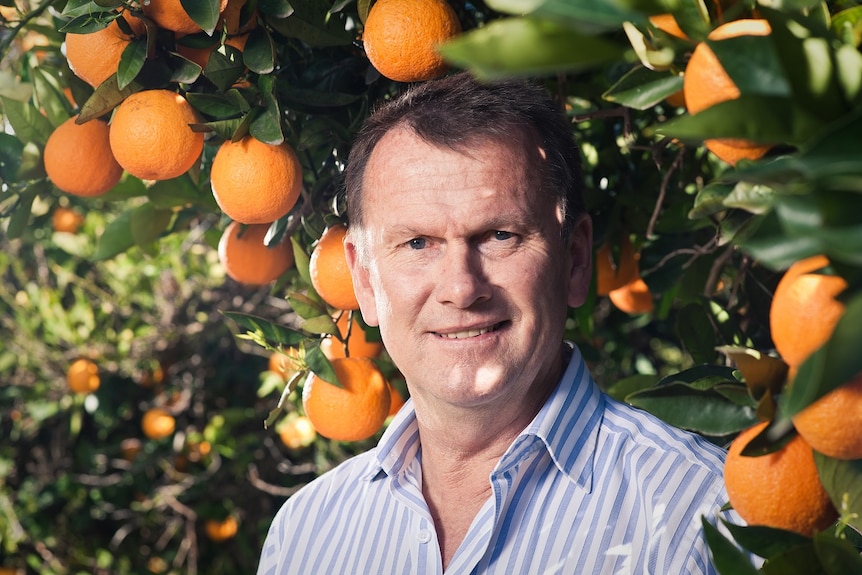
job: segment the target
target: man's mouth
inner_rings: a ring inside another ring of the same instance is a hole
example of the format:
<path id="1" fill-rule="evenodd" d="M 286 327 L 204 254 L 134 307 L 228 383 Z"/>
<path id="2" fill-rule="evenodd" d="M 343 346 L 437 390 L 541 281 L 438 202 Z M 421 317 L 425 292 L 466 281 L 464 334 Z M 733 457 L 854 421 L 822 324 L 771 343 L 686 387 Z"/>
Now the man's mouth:
<path id="1" fill-rule="evenodd" d="M 442 333 L 438 332 L 436 335 L 442 338 L 449 339 L 465 339 L 480 336 L 498 329 L 502 326 L 504 322 L 485 327 L 452 332 Z"/>

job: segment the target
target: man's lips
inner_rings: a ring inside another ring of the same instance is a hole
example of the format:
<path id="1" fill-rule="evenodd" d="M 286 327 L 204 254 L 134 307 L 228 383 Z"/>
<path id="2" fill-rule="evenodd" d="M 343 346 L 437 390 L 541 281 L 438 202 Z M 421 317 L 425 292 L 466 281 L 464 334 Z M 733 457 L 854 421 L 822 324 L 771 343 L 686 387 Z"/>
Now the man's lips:
<path id="1" fill-rule="evenodd" d="M 476 337 L 495 331 L 501 327 L 507 322 L 500 322 L 495 324 L 483 327 L 476 327 L 472 328 L 447 330 L 433 333 L 439 337 L 446 339 L 464 339 Z"/>

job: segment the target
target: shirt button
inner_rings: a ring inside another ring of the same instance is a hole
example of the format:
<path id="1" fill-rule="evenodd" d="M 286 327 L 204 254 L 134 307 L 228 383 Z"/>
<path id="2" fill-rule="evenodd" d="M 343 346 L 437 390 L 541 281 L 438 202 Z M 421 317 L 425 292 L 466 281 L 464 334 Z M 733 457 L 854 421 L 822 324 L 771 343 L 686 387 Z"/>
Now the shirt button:
<path id="1" fill-rule="evenodd" d="M 427 530 L 420 530 L 417 534 L 417 539 L 419 542 L 424 544 L 429 542 L 431 539 L 431 533 Z"/>

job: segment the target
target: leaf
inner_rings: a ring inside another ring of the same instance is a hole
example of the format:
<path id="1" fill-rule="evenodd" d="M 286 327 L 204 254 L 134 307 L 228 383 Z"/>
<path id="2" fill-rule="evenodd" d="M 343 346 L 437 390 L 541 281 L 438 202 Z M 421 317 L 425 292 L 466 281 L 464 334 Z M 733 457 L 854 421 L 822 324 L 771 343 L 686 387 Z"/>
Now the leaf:
<path id="1" fill-rule="evenodd" d="M 168 227 L 173 216 L 173 212 L 168 209 L 160 208 L 149 202 L 140 206 L 133 211 L 130 223 L 131 233 L 136 245 L 144 246 L 157 240 Z"/>
<path id="2" fill-rule="evenodd" d="M 12 128 L 16 136 L 23 142 L 35 142 L 43 147 L 54 128 L 46 117 L 41 114 L 35 107 L 27 103 L 12 99 L 4 96 L 0 96 L 2 102 L 6 120 Z"/>
<path id="3" fill-rule="evenodd" d="M 114 74 L 102 83 L 93 93 L 90 97 L 83 105 L 76 122 L 81 123 L 103 116 L 111 111 L 130 95 L 143 89 L 142 85 L 134 81 L 130 82 L 125 88 L 120 89 L 118 85 L 117 75 Z"/>
<path id="4" fill-rule="evenodd" d="M 11 182 L 17 179 L 19 170 L 21 166 L 21 161 L 24 149 L 24 145 L 15 137 L 9 134 L 4 133 L 0 133 L 0 179 L 4 182 Z"/>
<path id="5" fill-rule="evenodd" d="M 813 541 L 809 541 L 801 545 L 791 548 L 771 557 L 769 561 L 762 567 L 762 573 L 770 575 L 825 575 L 814 547 Z"/>
<path id="6" fill-rule="evenodd" d="M 515 15 L 530 14 L 535 17 L 564 20 L 582 27 L 601 30 L 619 28 L 624 22 L 643 17 L 640 11 L 636 11 L 635 6 L 626 6 L 626 2 L 615 2 L 607 0 L 487 0 L 486 4 L 496 11 Z M 648 10 L 650 2 L 639 3 L 637 9 Z M 658 9 L 658 3 L 653 3 L 655 13 L 665 9 Z"/>
<path id="7" fill-rule="evenodd" d="M 819 475 L 824 488 L 844 521 L 858 531 L 862 533 L 862 460 L 840 460 L 823 455 L 815 451 L 814 456 Z"/>
<path id="8" fill-rule="evenodd" d="M 324 304 L 303 294 L 294 292 L 288 295 L 287 299 L 295 313 L 301 318 L 308 319 L 320 316 L 326 314 L 328 310 Z"/>
<path id="9" fill-rule="evenodd" d="M 181 0 L 182 9 L 190 16 L 192 20 L 202 28 L 206 34 L 212 35 L 217 24 L 220 14 L 219 10 L 220 4 L 220 0 Z"/>
<path id="10" fill-rule="evenodd" d="M 278 18 L 285 18 L 291 15 L 294 11 L 289 0 L 258 0 L 258 9 L 263 13 Z"/>
<path id="11" fill-rule="evenodd" d="M 712 562 L 720 575 L 757 575 L 757 570 L 743 551 L 738 548 L 729 540 L 711 523 L 703 516 L 701 520 L 706 540 L 712 554 Z"/>
<path id="12" fill-rule="evenodd" d="M 304 320 L 301 324 L 303 330 L 310 333 L 321 334 L 333 334 L 337 333 L 337 328 L 331 317 L 327 313 Z"/>
<path id="13" fill-rule="evenodd" d="M 349 45 L 353 40 L 353 35 L 343 24 L 342 20 L 329 14 L 327 3 L 316 2 L 312 0 L 292 0 L 290 4 L 294 10 L 285 17 L 268 21 L 274 30 L 286 37 L 298 39 L 308 44 L 313 48 L 318 48 Z M 265 9 L 260 5 L 261 11 Z"/>
<path id="14" fill-rule="evenodd" d="M 839 539 L 825 532 L 815 534 L 814 544 L 817 555 L 827 575 L 844 575 L 854 573 L 862 573 L 862 557 L 859 550 L 846 540 Z"/>
<path id="15" fill-rule="evenodd" d="M 243 53 L 243 62 L 251 71 L 260 74 L 266 74 L 270 73 L 275 69 L 276 55 L 276 47 L 272 38 L 265 28 L 259 27 L 252 30 L 249 34 Z"/>
<path id="16" fill-rule="evenodd" d="M 202 191 L 191 179 L 189 175 L 185 174 L 179 177 L 168 180 L 155 181 L 147 190 L 147 195 L 154 206 L 158 208 L 169 209 L 191 204 L 214 209 L 218 208 L 211 193 Z"/>
<path id="17" fill-rule="evenodd" d="M 642 66 L 637 66 L 621 77 L 615 84 L 602 95 L 606 100 L 639 110 L 649 109 L 662 101 L 666 98 L 682 89 L 683 80 L 682 76 L 668 72 L 661 72 L 650 70 Z"/>
<path id="18" fill-rule="evenodd" d="M 619 401 L 624 401 L 626 396 L 636 392 L 654 387 L 656 383 L 656 376 L 648 374 L 636 374 L 631 376 L 619 379 L 605 390 L 606 393 Z"/>
<path id="19" fill-rule="evenodd" d="M 259 79 L 259 84 L 261 88 L 261 93 L 265 106 L 255 118 L 250 122 L 249 131 L 256 139 L 271 145 L 280 145 L 284 140 L 280 118 L 281 119 L 278 101 L 274 92 L 274 79 L 269 76 L 261 76 Z"/>
<path id="20" fill-rule="evenodd" d="M 291 237 L 292 247 L 293 245 L 294 264 L 298 272 L 300 277 L 306 285 L 311 285 L 311 279 L 309 270 L 310 258 L 304 247 L 295 237 Z"/>
<path id="21" fill-rule="evenodd" d="M 268 416 L 264 423 L 264 428 L 267 429 L 275 423 L 284 411 L 286 402 L 289 395 L 296 387 L 301 379 L 306 378 L 309 374 L 308 370 L 303 369 L 294 372 L 286 383 L 275 408 L 269 412 Z"/>
<path id="22" fill-rule="evenodd" d="M 102 261 L 113 257 L 128 250 L 130 248 L 136 244 L 132 233 L 131 226 L 134 210 L 127 210 L 116 217 L 108 224 L 100 237 L 98 238 L 95 251 L 92 257 L 92 261 Z"/>
<path id="23" fill-rule="evenodd" d="M 696 364 L 713 363 L 716 358 L 716 336 L 711 323 L 709 315 L 701 304 L 691 303 L 682 307 L 679 311 L 676 318 L 675 327 L 679 340 Z"/>
<path id="24" fill-rule="evenodd" d="M 212 52 L 203 73 L 206 78 L 212 82 L 223 92 L 228 90 L 237 80 L 243 74 L 245 66 L 242 60 L 242 53 L 234 47 L 227 45 L 223 45 Z"/>
<path id="25" fill-rule="evenodd" d="M 731 359 L 742 374 L 743 379 L 754 398 L 761 398 L 768 390 L 774 394 L 779 393 L 784 384 L 788 370 L 787 364 L 777 358 L 764 354 L 757 350 L 736 346 L 723 346 L 716 349 Z"/>
<path id="26" fill-rule="evenodd" d="M 36 186 L 31 186 L 24 190 L 19 197 L 16 208 L 7 226 L 5 233 L 6 237 L 13 239 L 21 237 L 29 225 L 32 207 L 39 190 Z"/>
<path id="27" fill-rule="evenodd" d="M 308 336 L 302 333 L 280 325 L 258 316 L 239 312 L 222 311 L 221 313 L 226 317 L 236 322 L 240 328 L 245 328 L 249 333 L 258 335 L 261 340 L 273 348 L 279 348 L 295 346 L 306 340 Z"/>
<path id="28" fill-rule="evenodd" d="M 582 35 L 556 22 L 526 18 L 510 18 L 493 21 L 482 27 L 461 35 L 439 46 L 438 50 L 449 63 L 469 69 L 482 79 L 490 79 L 517 76 L 539 76 L 562 72 L 586 70 L 621 57 L 625 50 L 621 45 L 600 37 Z"/>
<path id="29" fill-rule="evenodd" d="M 323 353 L 318 344 L 307 346 L 306 351 L 306 361 L 310 370 L 316 375 L 322 379 L 338 387 L 343 387 L 338 379 L 330 361 Z"/>
<path id="30" fill-rule="evenodd" d="M 730 78 L 743 95 L 754 95 L 773 96 L 781 98 L 789 98 L 792 94 L 790 85 L 787 80 L 771 36 L 740 36 L 721 40 L 707 40 L 706 42 L 720 62 Z"/>
<path id="31" fill-rule="evenodd" d="M 794 547 L 807 543 L 809 538 L 791 531 L 764 526 L 756 525 L 742 526 L 722 520 L 727 529 L 739 545 L 760 557 L 765 558 L 784 552 Z"/>
<path id="32" fill-rule="evenodd" d="M 147 56 L 147 42 L 145 38 L 139 38 L 130 42 L 122 52 L 117 73 L 117 87 L 120 91 L 133 82 L 143 67 Z"/>

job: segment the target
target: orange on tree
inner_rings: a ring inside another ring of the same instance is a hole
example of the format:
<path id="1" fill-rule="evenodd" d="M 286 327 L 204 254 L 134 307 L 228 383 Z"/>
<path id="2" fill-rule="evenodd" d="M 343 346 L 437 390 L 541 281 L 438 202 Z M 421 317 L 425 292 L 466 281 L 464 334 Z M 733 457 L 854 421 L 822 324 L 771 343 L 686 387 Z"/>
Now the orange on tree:
<path id="1" fill-rule="evenodd" d="M 819 399 L 792 418 L 794 426 L 801 437 L 815 450 L 830 457 L 847 460 L 862 459 L 862 373 L 849 382 L 837 388 Z"/>
<path id="2" fill-rule="evenodd" d="M 280 439 L 284 445 L 290 449 L 299 449 L 311 445 L 317 437 L 317 432 L 309 417 L 293 413 L 294 417 L 289 417 L 279 426 L 277 431 Z"/>
<path id="3" fill-rule="evenodd" d="M 651 312 L 654 308 L 653 295 L 647 284 L 640 277 L 621 287 L 611 291 L 608 296 L 613 305 L 623 312 L 630 314 L 639 314 Z"/>
<path id="4" fill-rule="evenodd" d="M 242 52 L 252 29 L 256 28 L 256 10 L 247 21 L 243 21 L 241 11 L 248 0 L 228 0 L 227 6 L 222 13 L 216 29 L 216 34 L 224 33 L 225 37 L 224 44 L 231 46 Z M 214 42 L 205 47 L 184 45 L 180 40 L 176 47 L 179 54 L 205 68 L 213 51 L 219 47 L 219 42 Z"/>
<path id="5" fill-rule="evenodd" d="M 689 112 L 695 114 L 714 105 L 739 98 L 741 93 L 720 62 L 713 51 L 705 42 L 701 42 L 695 48 L 685 68 L 683 88 L 685 103 Z M 729 164 L 734 165 L 741 159 L 755 160 L 763 156 L 772 146 L 741 139 L 706 139 L 705 146 L 716 156 Z M 723 24 L 714 29 L 708 36 L 708 40 L 721 40 L 742 36 L 765 36 L 771 33 L 770 24 L 764 19 L 740 19 Z"/>
<path id="6" fill-rule="evenodd" d="M 262 285 L 270 283 L 277 279 L 288 270 L 294 261 L 292 244 L 286 235 L 273 245 L 268 246 L 263 242 L 270 226 L 266 224 L 244 225 L 234 221 L 227 226 L 222 235 L 218 245 L 218 258 L 228 276 L 240 283 L 250 285 Z"/>
<path id="7" fill-rule="evenodd" d="M 461 26 L 456 13 L 445 0 L 377 0 L 372 6 L 365 23 L 362 38 L 366 54 L 374 68 L 387 78 L 402 82 L 419 82 L 442 76 L 448 68 L 442 57 L 435 51 L 438 45 L 452 38 L 461 32 Z"/>
<path id="8" fill-rule="evenodd" d="M 798 434 L 778 451 L 758 456 L 744 456 L 740 453 L 768 423 L 764 421 L 741 432 L 729 447 L 724 469 L 724 480 L 731 505 L 748 524 L 766 526 L 793 531 L 808 537 L 826 528 L 837 518 L 837 513 L 820 481 L 814 461 L 812 448 Z"/>
<path id="9" fill-rule="evenodd" d="M 348 339 L 347 335 L 349 320 L 349 314 L 345 312 L 337 319 L 336 325 L 342 338 L 346 338 L 347 353 L 345 353 L 345 343 L 334 336 L 325 337 L 320 344 L 320 348 L 326 357 L 331 360 L 336 358 L 351 357 L 366 357 L 375 358 L 379 356 L 383 349 L 383 344 L 379 341 L 368 341 L 366 333 L 358 321 L 354 321 L 350 329 L 350 335 Z"/>
<path id="10" fill-rule="evenodd" d="M 100 384 L 99 367 L 92 361 L 85 358 L 79 358 L 72 363 L 67 370 L 66 376 L 68 385 L 72 392 L 85 394 L 94 392 L 99 388 Z"/>
<path id="11" fill-rule="evenodd" d="M 342 441 L 358 441 L 370 437 L 380 429 L 389 413 L 390 399 L 389 384 L 370 358 L 340 358 L 331 362 L 342 388 L 330 383 L 313 374 L 306 380 L 303 388 L 302 401 L 305 412 L 319 434 L 330 439 Z"/>
<path id="12" fill-rule="evenodd" d="M 142 429 L 145 436 L 151 439 L 156 440 L 162 439 L 171 435 L 174 433 L 176 424 L 175 418 L 165 410 L 161 408 L 151 408 L 145 412 L 142 418 Z"/>
<path id="13" fill-rule="evenodd" d="M 55 186 L 66 193 L 83 197 L 94 197 L 106 193 L 118 183 L 124 170 L 114 157 L 109 140 L 109 125 L 100 120 L 94 119 L 81 124 L 76 123 L 77 115 L 66 120 L 51 133 L 46 143 L 43 155 L 43 160 L 46 173 Z"/>
<path id="14" fill-rule="evenodd" d="M 84 221 L 84 216 L 72 209 L 61 206 L 57 206 L 52 213 L 52 227 L 55 232 L 77 233 Z"/>
<path id="15" fill-rule="evenodd" d="M 232 538 L 238 533 L 238 520 L 233 516 L 229 516 L 222 520 L 211 519 L 205 520 L 204 527 L 205 533 L 209 539 L 215 542 L 222 542 Z"/>
<path id="16" fill-rule="evenodd" d="M 233 220 L 248 224 L 258 224 L 271 223 L 288 214 L 299 198 L 302 187 L 302 167 L 294 150 L 286 141 L 279 145 L 270 145 L 248 135 L 236 142 L 226 141 L 219 148 L 213 160 L 210 177 L 214 197 L 221 210 Z"/>
<path id="17" fill-rule="evenodd" d="M 632 243 L 628 235 L 623 234 L 620 240 L 619 253 L 616 260 L 612 251 L 610 242 L 606 242 L 596 251 L 594 259 L 597 287 L 597 295 L 607 295 L 613 290 L 630 283 L 639 277 L 639 255 L 635 253 Z"/>
<path id="18" fill-rule="evenodd" d="M 354 291 L 351 272 L 348 267 L 343 242 L 348 229 L 340 223 L 327 228 L 322 235 L 312 252 L 309 263 L 309 271 L 312 284 L 315 290 L 328 305 L 340 310 L 359 310 L 359 304 Z"/>
<path id="19" fill-rule="evenodd" d="M 844 312 L 845 306 L 835 298 L 848 286 L 842 277 L 815 273 L 830 263 L 825 256 L 819 255 L 798 261 L 785 272 L 775 290 L 770 308 L 769 320 L 772 339 L 776 349 L 786 363 L 792 367 L 798 367 L 830 338 L 838 321 Z"/>
<path id="20" fill-rule="evenodd" d="M 139 91 L 129 96 L 116 108 L 110 124 L 110 145 L 115 157 L 121 166 L 132 175 L 145 180 L 165 180 L 177 177 L 188 171 L 200 158 L 204 143 L 203 133 L 193 131 L 190 125 L 199 122 L 196 112 L 183 96 L 173 91 L 161 89 Z"/>
<path id="21" fill-rule="evenodd" d="M 111 76 L 117 72 L 122 53 L 135 37 L 145 34 L 146 28 L 143 21 L 131 15 L 128 10 L 124 10 L 121 17 L 125 19 L 134 34 L 130 35 L 123 31 L 115 19 L 107 27 L 98 31 L 85 34 L 69 33 L 65 35 L 66 57 L 70 68 L 74 74 L 92 86 L 97 87 Z"/>
<path id="22" fill-rule="evenodd" d="M 670 35 L 685 40 L 689 40 L 689 38 L 680 27 L 674 15 L 670 13 L 662 13 L 649 16 L 650 23 L 657 28 Z"/>
<path id="23" fill-rule="evenodd" d="M 161 28 L 173 31 L 182 35 L 201 32 L 201 28 L 188 14 L 182 6 L 181 0 L 149 0 L 141 2 L 141 5 L 144 15 L 151 19 Z M 219 5 L 219 13 L 221 14 L 226 8 L 228 0 L 220 0 Z"/>

